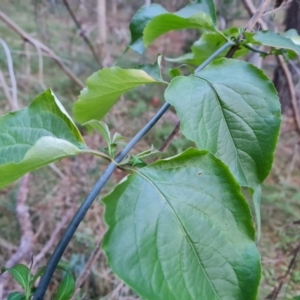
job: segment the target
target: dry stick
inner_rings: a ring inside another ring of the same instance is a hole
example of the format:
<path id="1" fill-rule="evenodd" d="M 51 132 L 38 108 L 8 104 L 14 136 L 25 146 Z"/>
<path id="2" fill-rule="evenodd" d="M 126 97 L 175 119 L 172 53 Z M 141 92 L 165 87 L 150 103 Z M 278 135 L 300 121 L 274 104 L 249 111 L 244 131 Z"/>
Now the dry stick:
<path id="1" fill-rule="evenodd" d="M 273 289 L 273 291 L 264 299 L 275 300 L 276 300 L 282 288 L 282 287 L 286 281 L 287 278 L 295 267 L 297 261 L 297 257 L 300 251 L 300 243 L 293 251 L 293 256 L 291 260 L 287 270 L 283 276 L 279 278 L 278 279 L 279 283 L 278 286 Z"/>
<path id="2" fill-rule="evenodd" d="M 7 83 L 3 74 L 1 70 L 0 71 L 0 85 L 2 86 L 4 94 L 12 109 L 13 105 L 13 102 L 11 94 Z"/>
<path id="3" fill-rule="evenodd" d="M 280 10 L 285 7 L 293 1 L 294 0 L 288 0 L 286 1 L 280 5 L 280 6 L 273 9 L 265 12 L 263 15 L 264 16 L 274 13 L 279 10 Z"/>
<path id="4" fill-rule="evenodd" d="M 18 219 L 22 234 L 19 246 L 17 250 L 10 258 L 5 265 L 8 269 L 9 268 L 20 262 L 23 258 L 30 255 L 33 237 L 32 225 L 30 220 L 30 216 L 28 211 L 28 207 L 26 206 L 26 202 L 29 190 L 28 186 L 30 178 L 30 174 L 26 174 L 22 179 L 17 198 L 16 210 Z M 6 288 L 8 285 L 9 276 L 7 272 L 0 277 L 0 295 L 3 291 L 7 292 Z M 1 294 L 1 299 L 3 299 L 5 295 Z"/>
<path id="5" fill-rule="evenodd" d="M 92 44 L 88 38 L 85 34 L 82 28 L 80 23 L 77 19 L 70 6 L 67 0 L 63 0 L 63 2 L 72 19 L 79 31 L 80 35 L 89 48 L 94 58 L 100 67 L 102 67 L 102 65 L 100 61 Z"/>
<path id="6" fill-rule="evenodd" d="M 84 86 L 83 82 L 72 73 L 64 64 L 61 60 L 55 53 L 55 52 L 39 41 L 33 38 L 15 23 L 5 14 L 1 11 L 0 12 L 0 20 L 1 20 L 24 40 L 35 46 L 38 45 L 39 48 L 50 56 L 57 64 L 79 87 L 84 88 Z"/>
<path id="7" fill-rule="evenodd" d="M 283 57 L 282 56 L 278 56 L 278 59 L 281 67 L 287 80 L 289 91 L 291 97 L 292 107 L 293 105 L 293 110 L 297 126 L 297 129 L 300 134 L 300 119 L 299 110 L 297 104 L 297 98 L 295 88 L 293 82 L 292 76 L 290 71 Z"/>
<path id="8" fill-rule="evenodd" d="M 59 234 L 67 225 L 70 220 L 71 219 L 74 212 L 73 209 L 70 209 L 67 213 L 57 225 L 51 236 L 51 237 L 49 240 L 42 249 L 39 254 L 34 257 L 33 268 L 35 268 L 38 264 L 45 256 L 51 249 L 56 241 Z"/>
<path id="9" fill-rule="evenodd" d="M 246 27 L 246 31 L 251 31 L 257 22 L 258 23 L 260 24 L 262 28 L 267 28 L 266 24 L 261 20 L 260 19 L 262 16 L 265 10 L 269 5 L 271 1 L 272 0 L 267 0 L 263 1 L 255 13 L 255 9 L 256 10 L 251 0 L 243 0 L 244 4 L 246 1 L 247 6 L 249 9 L 249 13 L 251 13 L 252 17 L 249 21 Z M 161 152 L 165 151 L 169 146 L 176 135 L 179 131 L 180 127 L 180 121 L 179 121 L 173 130 L 164 142 L 160 149 Z M 238 49 L 239 47 L 235 45 L 234 44 L 226 55 L 226 58 L 231 58 Z"/>
<path id="10" fill-rule="evenodd" d="M 83 284 L 90 273 L 94 263 L 98 258 L 101 252 L 102 236 L 101 237 L 98 242 L 89 259 L 84 269 L 76 281 L 76 286 L 75 291 L 71 299 L 71 300 L 75 300 L 80 290 L 81 285 Z"/>
<path id="11" fill-rule="evenodd" d="M 17 85 L 13 67 L 13 64 L 11 54 L 9 48 L 6 43 L 5 41 L 0 38 L 0 43 L 4 49 L 7 61 L 10 78 L 12 87 L 11 97 L 7 99 L 10 100 L 10 105 L 12 110 L 16 110 L 18 109 L 17 92 Z"/>

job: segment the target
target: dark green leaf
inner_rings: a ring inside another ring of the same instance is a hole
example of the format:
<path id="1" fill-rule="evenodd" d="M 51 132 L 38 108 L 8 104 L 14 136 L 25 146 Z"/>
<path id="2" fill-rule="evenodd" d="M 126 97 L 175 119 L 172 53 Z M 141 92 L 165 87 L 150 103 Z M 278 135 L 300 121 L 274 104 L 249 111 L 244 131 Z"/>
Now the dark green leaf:
<path id="1" fill-rule="evenodd" d="M 12 292 L 14 293 L 10 293 L 8 296 L 7 300 L 23 300 L 27 299 L 24 297 L 26 296 L 18 292 Z"/>
<path id="2" fill-rule="evenodd" d="M 157 4 L 151 4 L 150 6 L 146 7 L 146 6 L 137 11 L 130 23 L 131 41 L 130 46 L 129 44 L 130 48 L 140 54 L 142 54 L 145 50 L 144 44 L 143 41 L 143 32 L 145 27 L 150 20 L 156 16 L 168 12 L 161 5 Z"/>
<path id="3" fill-rule="evenodd" d="M 30 271 L 28 267 L 22 264 L 18 264 L 14 266 L 6 269 L 11 275 L 15 281 L 19 283 L 26 292 L 30 287 L 30 283 L 31 277 Z"/>
<path id="4" fill-rule="evenodd" d="M 162 83 L 161 81 L 157 81 L 142 70 L 130 69 L 122 69 L 118 67 L 109 68 L 103 69 L 95 73 L 87 79 L 87 87 L 82 90 L 78 100 L 74 105 L 74 115 L 79 123 L 84 123 L 94 119 L 97 120 L 101 120 L 117 101 L 120 96 L 125 92 L 133 88 L 144 84 L 155 83 Z"/>
<path id="5" fill-rule="evenodd" d="M 116 187 L 114 191 L 103 200 L 106 206 L 105 217 L 108 229 L 103 242 L 103 247 L 114 272 L 145 299 L 152 300 L 174 300 L 201 299 L 218 300 L 223 299 L 248 300 L 255 299 L 260 278 L 260 260 L 254 239 L 254 230 L 249 207 L 242 195 L 239 186 L 225 165 L 208 152 L 190 149 L 180 155 L 163 161 L 159 161 L 147 167 L 140 169 Z"/>
<path id="6" fill-rule="evenodd" d="M 182 17 L 176 14 L 171 14 L 171 13 L 159 15 L 155 17 L 149 22 L 145 28 L 143 38 L 144 43 L 147 48 L 156 38 L 157 38 L 163 34 L 173 30 L 190 29 L 204 29 L 213 31 L 216 30 L 215 26 L 210 16 L 203 12 L 199 12 L 189 17 Z"/>
<path id="7" fill-rule="evenodd" d="M 71 273 L 67 271 L 61 282 L 58 288 L 57 293 L 54 299 L 55 300 L 70 300 L 75 290 L 75 281 Z"/>
<path id="8" fill-rule="evenodd" d="M 44 166 L 67 156 L 75 155 L 88 150 L 79 131 L 61 104 L 51 90 L 47 90 L 36 98 L 29 107 L 0 117 L 0 188 L 1 188 L 19 178 L 28 172 Z"/>
<path id="9" fill-rule="evenodd" d="M 181 121 L 181 130 L 184 135 L 196 143 L 199 149 L 207 149 L 228 165 L 231 171 L 241 185 L 253 188 L 256 192 L 254 197 L 255 211 L 259 212 L 259 193 L 260 185 L 269 173 L 272 165 L 273 155 L 278 137 L 281 120 L 280 105 L 278 95 L 271 81 L 264 75 L 262 71 L 250 64 L 237 60 L 217 59 L 205 69 L 194 76 L 184 77 L 177 77 L 173 79 L 165 93 L 165 100 L 174 105 Z M 257 215 L 257 225 L 259 230 L 260 224 L 259 215 Z"/>
<path id="10" fill-rule="evenodd" d="M 181 72 L 179 68 L 172 68 L 174 69 L 170 69 L 169 72 L 170 76 L 173 78 L 181 75 Z"/>

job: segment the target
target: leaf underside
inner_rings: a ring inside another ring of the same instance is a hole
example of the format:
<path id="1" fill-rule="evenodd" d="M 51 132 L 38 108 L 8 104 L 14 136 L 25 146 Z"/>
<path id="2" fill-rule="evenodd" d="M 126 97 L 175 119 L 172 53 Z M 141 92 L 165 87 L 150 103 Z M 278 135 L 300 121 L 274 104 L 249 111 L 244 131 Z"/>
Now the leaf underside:
<path id="1" fill-rule="evenodd" d="M 171 159 L 157 162 L 140 170 L 117 186 L 114 191 L 103 200 L 106 206 L 105 219 L 108 226 L 108 231 L 104 239 L 103 247 L 114 272 L 145 299 L 166 300 L 213 299 L 256 299 L 256 295 L 260 276 L 260 268 L 259 255 L 254 242 L 254 229 L 248 205 L 240 192 L 240 188 L 226 166 L 213 156 L 205 151 L 190 149 L 182 154 Z"/>

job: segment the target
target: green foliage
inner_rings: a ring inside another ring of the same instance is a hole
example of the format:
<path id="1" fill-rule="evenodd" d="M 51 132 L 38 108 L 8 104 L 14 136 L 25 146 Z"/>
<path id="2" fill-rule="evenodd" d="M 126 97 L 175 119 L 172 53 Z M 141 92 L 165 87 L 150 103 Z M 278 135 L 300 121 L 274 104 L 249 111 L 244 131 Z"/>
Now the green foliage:
<path id="1" fill-rule="evenodd" d="M 219 32 L 204 32 L 199 40 L 195 42 L 191 48 L 192 52 L 191 53 L 187 53 L 177 58 L 167 58 L 168 61 L 181 63 L 183 62 L 194 65 L 199 65 L 207 59 L 214 52 L 226 43 L 228 39 L 226 36 L 230 37 L 229 31 L 223 33 Z M 236 58 L 244 55 L 249 51 L 245 48 L 241 48 L 235 52 L 233 57 Z M 226 54 L 226 50 L 218 56 L 223 58 Z"/>
<path id="2" fill-rule="evenodd" d="M 144 84 L 157 83 L 163 83 L 148 75 L 145 71 L 141 70 L 131 69 L 125 70 L 118 67 L 113 67 L 111 68 L 103 69 L 89 77 L 87 80 L 87 87 L 83 89 L 77 101 L 74 106 L 74 116 L 79 123 L 83 123 L 95 119 L 100 121 L 113 106 L 121 95 L 125 92 L 133 88 Z"/>
<path id="3" fill-rule="evenodd" d="M 257 288 L 260 276 L 259 256 L 254 239 L 254 230 L 248 205 L 240 192 L 240 188 L 226 166 L 208 152 L 190 149 L 175 157 L 160 161 L 137 171 L 116 187 L 114 191 L 103 200 L 106 206 L 105 219 L 109 227 L 103 245 L 110 264 L 115 272 L 130 286 L 146 299 L 256 299 Z"/>
<path id="4" fill-rule="evenodd" d="M 54 300 L 66 300 L 71 299 L 72 296 L 75 290 L 75 281 L 71 273 L 67 271 L 61 282 L 58 288 L 56 296 L 55 296 Z"/>
<path id="5" fill-rule="evenodd" d="M 8 300 L 31 300 L 34 293 L 34 285 L 37 279 L 42 276 L 45 270 L 45 267 L 40 268 L 35 275 L 32 275 L 29 268 L 22 264 L 18 264 L 10 268 L 2 268 L 2 275 L 6 271 L 10 273 L 14 280 L 20 284 L 24 290 L 25 294 L 18 292 L 13 292 L 8 295 Z M 70 300 L 75 290 L 75 282 L 74 278 L 71 273 L 60 266 L 56 268 L 65 271 L 65 275 L 60 283 L 54 300 Z"/>
<path id="6" fill-rule="evenodd" d="M 86 146 L 79 131 L 59 101 L 55 96 L 51 90 L 47 90 L 36 98 L 29 107 L 0 117 L 0 188 L 5 186 L 29 172 L 58 160 L 66 156 L 75 155 L 87 150 Z"/>
<path id="7" fill-rule="evenodd" d="M 160 5 L 156 4 L 152 4 L 148 7 L 143 7 L 135 14 L 130 23 L 131 39 L 130 48 L 140 54 L 144 52 L 146 47 L 154 40 L 161 35 L 170 31 L 173 30 L 192 28 L 215 30 L 216 22 L 216 14 L 214 4 L 212 0 L 198 0 L 189 4 L 179 11 L 173 14 L 169 13 Z"/>
<path id="8" fill-rule="evenodd" d="M 206 68 L 198 67 L 195 72 L 191 65 L 187 68 L 191 74 L 182 77 L 180 67 L 171 68 L 170 74 L 173 78 L 165 93 L 165 100 L 176 108 L 180 121 L 182 133 L 200 149 L 189 149 L 176 156 L 147 165 L 145 159 L 162 154 L 152 148 L 134 155 L 126 151 L 116 156 L 118 145 L 124 146 L 123 137 L 117 133 L 112 137 L 107 125 L 101 121 L 123 93 L 139 86 L 152 83 L 166 84 L 161 75 L 161 55 L 154 65 L 141 65 L 136 68 L 123 69 L 119 67 L 105 68 L 91 75 L 73 108 L 74 116 L 78 122 L 96 130 L 103 136 L 107 146 L 96 151 L 88 149 L 74 123 L 50 89 L 46 91 L 35 99 L 28 108 L 2 116 L 0 120 L 0 188 L 10 183 L 28 172 L 67 156 L 88 152 L 112 161 L 109 172 L 116 167 L 131 172 L 104 200 L 106 208 L 105 217 L 108 228 L 103 244 L 109 263 L 116 274 L 145 299 L 187 299 L 256 299 L 260 278 L 260 258 L 255 242 L 255 230 L 249 207 L 241 192 L 241 186 L 249 187 L 253 195 L 258 236 L 260 229 L 260 212 L 261 184 L 270 172 L 281 120 L 279 99 L 272 83 L 261 70 L 248 63 L 236 59 L 214 58 L 226 55 L 228 48 L 222 53 L 211 54 L 222 47 L 221 51 L 232 44 L 237 50 L 234 55 L 239 57 L 245 53 L 244 45 L 258 44 L 300 53 L 298 39 L 293 30 L 281 35 L 270 32 L 244 33 L 235 27 L 221 33 L 217 30 L 215 8 L 212 0 L 197 0 L 175 13 L 169 13 L 162 6 L 155 4 L 140 9 L 133 18 L 130 25 L 132 39 L 129 47 L 140 53 L 159 36 L 172 30 L 196 28 L 204 31 L 200 39 L 192 47 L 192 53 L 172 61 L 199 64 L 205 61 Z M 30 299 L 35 282 L 46 270 L 42 267 L 33 277 L 28 268 L 21 264 L 7 270 L 24 289 L 25 295 L 15 292 L 10 295 L 11 299 Z M 56 300 L 70 299 L 74 292 L 75 282 L 71 274 L 66 271 L 55 296 Z M 128 149 L 142 137 L 138 135 L 129 144 Z M 272 50 L 270 54 L 283 54 L 282 50 Z M 151 126 L 152 119 L 143 130 L 147 132 Z M 104 181 L 110 177 L 105 172 Z"/>

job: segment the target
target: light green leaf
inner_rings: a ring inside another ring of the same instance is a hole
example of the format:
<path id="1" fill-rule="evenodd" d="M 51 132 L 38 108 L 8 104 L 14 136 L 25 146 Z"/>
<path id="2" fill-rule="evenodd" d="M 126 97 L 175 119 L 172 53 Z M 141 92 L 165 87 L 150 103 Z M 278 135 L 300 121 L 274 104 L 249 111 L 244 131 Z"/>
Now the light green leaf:
<path id="1" fill-rule="evenodd" d="M 59 285 L 56 296 L 55 296 L 54 300 L 70 300 L 75 290 L 75 281 L 71 273 L 67 271 L 61 282 Z"/>
<path id="2" fill-rule="evenodd" d="M 232 59 L 228 60 L 223 58 L 216 60 L 203 70 L 194 76 L 184 77 L 177 77 L 173 79 L 165 93 L 165 99 L 176 108 L 179 117 L 181 121 L 181 130 L 184 135 L 196 143 L 199 149 L 207 149 L 225 163 L 242 186 L 252 187 L 255 191 L 267 176 L 271 168 L 281 121 L 280 105 L 278 95 L 271 81 L 266 77 L 262 71 L 252 65 L 242 61 Z M 259 219 L 257 215 L 258 228 L 260 227 Z M 258 197 L 254 197 L 254 201 L 258 201 Z"/>
<path id="3" fill-rule="evenodd" d="M 103 244 L 109 263 L 115 273 L 146 300 L 197 300 L 201 299 L 218 300 L 222 299 L 255 300 L 260 278 L 260 260 L 254 239 L 254 230 L 249 207 L 242 195 L 239 186 L 225 165 L 208 152 L 190 149 L 178 156 L 157 162 L 136 172 L 117 186 L 114 191 L 103 200 L 106 206 L 105 218 L 108 228 Z"/>
<path id="4" fill-rule="evenodd" d="M 281 49 L 288 49 L 293 51 L 299 55 L 300 55 L 300 46 L 293 42 L 294 41 L 290 38 L 273 32 L 267 31 L 258 31 L 253 37 L 253 39 L 263 45 Z"/>
<path id="5" fill-rule="evenodd" d="M 87 79 L 87 87 L 82 90 L 78 100 L 74 105 L 74 116 L 79 123 L 84 123 L 93 119 L 97 120 L 101 120 L 117 101 L 120 96 L 125 92 L 140 85 L 154 83 L 164 83 L 156 80 L 150 76 L 143 70 L 129 69 L 122 69 L 117 67 L 103 69 L 95 73 Z"/>
<path id="6" fill-rule="evenodd" d="M 203 12 L 199 12 L 189 17 L 182 17 L 175 14 L 171 14 L 171 13 L 159 15 L 153 18 L 146 26 L 144 31 L 143 40 L 146 47 L 147 47 L 157 38 L 163 34 L 173 30 L 190 29 L 204 29 L 213 31 L 216 30 L 215 26 L 210 16 Z"/>
<path id="7" fill-rule="evenodd" d="M 24 297 L 26 296 L 21 293 L 17 292 L 13 292 L 9 294 L 7 298 L 7 300 L 23 300 L 27 299 Z"/>
<path id="8" fill-rule="evenodd" d="M 131 40 L 130 45 L 129 45 L 131 49 L 140 54 L 142 54 L 145 50 L 144 44 L 143 41 L 143 33 L 144 29 L 147 24 L 152 18 L 156 16 L 164 13 L 168 13 L 161 5 L 157 4 L 151 4 L 151 5 L 147 7 L 145 6 L 138 10 L 132 19 L 130 23 Z"/>
<path id="9" fill-rule="evenodd" d="M 229 31 L 223 33 L 217 32 L 204 32 L 199 40 L 195 42 L 191 48 L 192 52 L 185 54 L 180 57 L 176 58 L 166 58 L 167 61 L 180 63 L 184 62 L 190 64 L 199 65 L 211 56 L 212 52 L 213 53 L 226 43 L 228 41 L 224 35 L 229 35 Z M 245 48 L 241 48 L 235 52 L 233 57 L 236 58 L 246 54 L 246 53 L 250 51 Z M 229 50 L 226 50 L 217 57 L 224 57 Z"/>
<path id="10" fill-rule="evenodd" d="M 29 172 L 58 160 L 64 157 L 81 153 L 86 147 L 79 131 L 61 104 L 51 90 L 47 90 L 36 98 L 29 107 L 0 117 L 0 189 Z"/>
<path id="11" fill-rule="evenodd" d="M 99 132 L 103 137 L 105 141 L 108 146 L 112 143 L 110 132 L 107 124 L 101 121 L 96 120 L 92 120 L 82 124 L 85 126 L 91 127 Z"/>
<path id="12" fill-rule="evenodd" d="M 30 271 L 28 267 L 22 264 L 18 264 L 10 268 L 6 268 L 6 270 L 10 273 L 14 280 L 20 284 L 25 291 L 27 291 L 30 287 L 31 276 Z"/>

